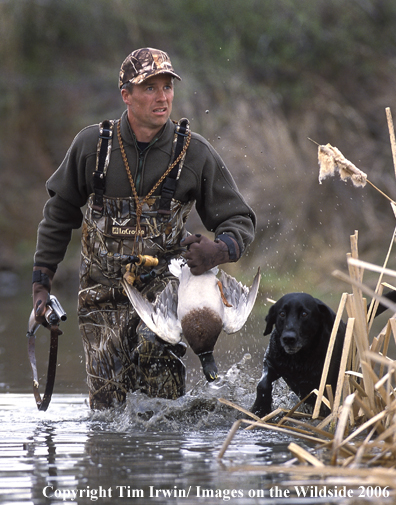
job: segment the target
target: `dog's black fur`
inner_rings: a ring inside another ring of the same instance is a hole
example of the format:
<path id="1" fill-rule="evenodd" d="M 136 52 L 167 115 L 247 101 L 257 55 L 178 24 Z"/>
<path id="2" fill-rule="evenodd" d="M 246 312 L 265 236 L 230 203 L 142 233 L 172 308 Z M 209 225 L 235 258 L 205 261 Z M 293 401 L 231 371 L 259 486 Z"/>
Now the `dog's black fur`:
<path id="1" fill-rule="evenodd" d="M 270 341 L 264 356 L 262 376 L 257 386 L 257 393 L 252 412 L 261 417 L 271 412 L 272 394 L 272 382 L 282 377 L 293 392 L 302 399 L 319 386 L 330 337 L 336 315 L 333 310 L 321 301 L 305 293 L 289 293 L 280 298 L 270 309 L 266 319 L 265 335 L 271 334 Z M 337 380 L 346 328 L 345 322 L 341 321 L 338 330 L 327 379 L 327 384 L 331 384 L 334 393 Z M 394 302 L 396 297 L 396 291 L 384 295 Z M 317 398 L 312 394 L 306 402 L 313 406 Z M 376 316 L 387 309 L 381 304 L 376 312 Z"/>

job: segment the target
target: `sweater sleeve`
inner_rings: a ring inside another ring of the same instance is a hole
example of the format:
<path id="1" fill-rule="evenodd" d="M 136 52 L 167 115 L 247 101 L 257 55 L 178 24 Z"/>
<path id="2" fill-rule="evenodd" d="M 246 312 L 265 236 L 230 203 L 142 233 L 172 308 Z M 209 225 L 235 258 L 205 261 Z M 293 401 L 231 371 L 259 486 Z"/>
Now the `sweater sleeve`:
<path id="1" fill-rule="evenodd" d="M 83 216 L 81 209 L 86 203 L 90 189 L 87 185 L 87 159 L 93 164 L 96 154 L 97 126 L 84 129 L 75 138 L 60 166 L 47 182 L 46 186 L 50 197 L 44 206 L 43 219 L 38 226 L 36 250 L 34 257 L 34 264 L 48 267 L 54 270 L 64 257 L 72 234 L 72 230 L 81 227 Z"/>
<path id="2" fill-rule="evenodd" d="M 197 210 L 205 227 L 210 231 L 214 232 L 216 237 L 223 233 L 233 236 L 237 241 L 242 254 L 247 247 L 253 240 L 255 235 L 256 221 L 255 213 L 245 200 L 239 191 L 233 178 L 217 151 L 208 143 L 204 141 L 206 151 L 205 162 L 200 183 L 201 187 L 199 193 L 197 193 Z"/>
<path id="3" fill-rule="evenodd" d="M 36 251 L 34 257 L 34 265 L 45 266 L 53 270 L 56 270 L 57 265 L 62 261 L 66 253 L 67 248 L 70 241 L 73 229 L 78 229 L 81 225 L 83 216 L 80 208 L 75 206 L 64 200 L 59 195 L 54 194 L 47 202 L 44 208 L 43 219 L 38 226 Z"/>

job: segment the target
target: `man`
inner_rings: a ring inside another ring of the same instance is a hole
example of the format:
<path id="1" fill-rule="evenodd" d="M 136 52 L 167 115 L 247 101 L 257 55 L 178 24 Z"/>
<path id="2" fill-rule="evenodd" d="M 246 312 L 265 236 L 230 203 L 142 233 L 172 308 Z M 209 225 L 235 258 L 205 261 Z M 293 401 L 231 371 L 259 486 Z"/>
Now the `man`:
<path id="1" fill-rule="evenodd" d="M 38 227 L 38 237 L 33 270 L 33 302 L 39 322 L 43 320 L 45 305 L 57 267 L 64 257 L 73 230 L 82 226 L 82 247 L 78 312 L 80 329 L 83 341 L 91 408 L 109 408 L 114 401 L 123 402 L 127 392 L 139 389 L 151 396 L 175 399 L 185 393 L 185 367 L 180 359 L 186 350 L 183 343 L 173 346 L 162 341 L 141 322 L 129 303 L 121 284 L 123 277 L 132 283 L 151 300 L 170 282 L 175 282 L 168 269 L 169 260 L 183 254 L 193 274 L 199 275 L 217 265 L 238 260 L 254 237 L 255 215 L 240 194 L 231 176 L 220 157 L 209 143 L 199 135 L 190 131 L 187 119 L 175 124 L 170 119 L 174 94 L 174 79 L 180 80 L 165 52 L 150 48 L 133 51 L 123 62 L 119 76 L 119 85 L 126 110 L 120 119 L 85 128 L 76 136 L 61 165 L 47 182 L 47 190 L 50 197 L 44 208 L 44 218 Z M 215 233 L 215 241 L 201 235 L 188 235 L 184 225 L 194 203 L 206 229 Z M 80 209 L 87 204 L 85 217 Z"/>

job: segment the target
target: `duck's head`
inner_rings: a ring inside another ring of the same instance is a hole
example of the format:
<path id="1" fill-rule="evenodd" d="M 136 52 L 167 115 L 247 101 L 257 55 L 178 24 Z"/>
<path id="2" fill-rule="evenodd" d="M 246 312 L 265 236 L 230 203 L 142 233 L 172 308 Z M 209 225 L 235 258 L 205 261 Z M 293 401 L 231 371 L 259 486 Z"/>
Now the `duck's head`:
<path id="1" fill-rule="evenodd" d="M 209 382 L 214 381 L 217 377 L 217 369 L 213 354 L 214 347 L 221 332 L 223 325 L 222 321 L 218 314 L 209 308 L 204 307 L 197 309 L 193 309 L 186 314 L 181 321 L 182 330 L 185 338 L 195 354 L 197 354 L 200 359 L 205 377 Z"/>
<path id="2" fill-rule="evenodd" d="M 207 352 L 199 355 L 198 356 L 201 362 L 202 368 L 205 376 L 208 382 L 211 382 L 218 378 L 218 372 L 215 360 L 213 354 L 213 352 Z"/>

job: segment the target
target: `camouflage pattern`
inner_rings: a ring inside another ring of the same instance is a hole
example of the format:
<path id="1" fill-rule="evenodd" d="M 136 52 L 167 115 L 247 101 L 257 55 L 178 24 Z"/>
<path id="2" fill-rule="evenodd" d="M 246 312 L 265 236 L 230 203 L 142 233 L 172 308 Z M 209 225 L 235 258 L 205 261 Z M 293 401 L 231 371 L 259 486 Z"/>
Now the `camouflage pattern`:
<path id="1" fill-rule="evenodd" d="M 143 48 L 134 51 L 125 59 L 121 66 L 119 77 L 119 86 L 121 89 L 123 85 L 129 82 L 133 84 L 139 84 L 148 78 L 160 74 L 169 74 L 181 81 L 180 75 L 176 74 L 173 68 L 169 57 L 166 52 L 151 48 Z"/>
<path id="2" fill-rule="evenodd" d="M 92 207 L 94 196 L 90 196 L 82 229 L 82 260 L 80 275 L 83 285 L 87 276 L 99 283 L 113 287 L 121 287 L 120 282 L 127 263 L 130 262 L 128 256 L 134 254 L 148 254 L 159 258 L 159 264 L 156 270 L 157 276 L 167 270 L 169 259 L 179 255 L 182 251 L 179 245 L 182 238 L 186 236 L 184 225 L 195 202 L 184 203 L 172 200 L 170 217 L 163 218 L 157 213 L 161 197 L 152 197 L 144 204 L 140 221 L 140 225 L 144 235 L 135 238 L 136 213 L 134 198 L 114 198 L 104 197 L 104 208 L 99 217 Z M 137 272 L 144 275 L 148 271 L 142 268 Z"/>
<path id="3" fill-rule="evenodd" d="M 170 219 L 162 220 L 156 213 L 160 197 L 153 197 L 144 208 L 140 219 L 146 233 L 136 241 L 132 232 L 136 217 L 133 198 L 104 198 L 104 209 L 100 216 L 92 209 L 93 198 L 92 194 L 89 199 L 82 230 L 82 253 L 80 271 L 80 285 L 78 307 L 79 323 L 86 360 L 87 379 L 92 409 L 110 407 L 114 401 L 123 402 L 128 391 L 140 390 L 151 396 L 174 399 L 185 393 L 185 368 L 180 359 L 185 350 L 183 343 L 173 346 L 162 341 L 143 324 L 132 307 L 120 283 L 128 261 L 128 254 L 148 254 L 158 256 L 159 265 L 149 271 L 137 266 L 137 277 L 136 286 L 153 302 L 157 294 L 163 290 L 168 282 L 177 282 L 167 268 L 169 259 L 181 255 L 179 244 L 185 233 L 184 224 L 194 202 L 186 204 L 172 200 Z M 119 229 L 127 230 L 129 234 L 117 236 L 111 234 L 115 221 Z"/>
<path id="4" fill-rule="evenodd" d="M 179 358 L 183 357 L 186 351 L 186 345 L 182 342 L 173 346 L 164 342 L 159 340 L 152 331 L 148 329 L 144 323 L 140 322 L 137 329 L 138 341 L 137 347 L 135 352 L 137 360 L 136 388 L 151 397 L 158 397 L 171 399 L 175 399 L 185 394 L 185 367 L 183 363 Z"/>

